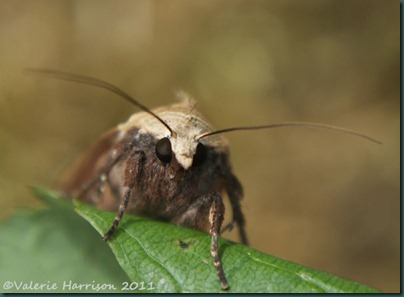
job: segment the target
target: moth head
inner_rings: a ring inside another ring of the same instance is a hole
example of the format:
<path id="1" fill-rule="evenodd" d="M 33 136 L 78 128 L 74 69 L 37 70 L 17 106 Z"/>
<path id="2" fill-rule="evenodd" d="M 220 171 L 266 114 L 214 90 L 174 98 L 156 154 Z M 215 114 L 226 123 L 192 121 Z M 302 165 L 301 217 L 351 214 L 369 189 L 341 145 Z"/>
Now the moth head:
<path id="1" fill-rule="evenodd" d="M 200 140 L 199 135 L 213 131 L 213 128 L 195 108 L 195 102 L 183 93 L 181 93 L 180 102 L 166 107 L 161 107 L 153 111 L 172 129 L 170 131 L 163 126 L 154 118 L 149 115 L 142 120 L 142 129 L 147 133 L 151 134 L 157 139 L 155 147 L 155 153 L 158 159 L 164 164 L 168 164 L 175 161 L 185 170 L 203 165 L 206 161 L 209 149 L 221 150 L 227 148 L 227 142 L 220 136 L 215 136 Z"/>
<path id="2" fill-rule="evenodd" d="M 154 139 L 152 148 L 154 152 L 156 159 L 160 161 L 162 165 L 169 165 L 175 160 L 180 167 L 186 170 L 191 168 L 200 166 L 204 164 L 210 150 L 221 151 L 227 151 L 228 144 L 224 138 L 220 135 L 212 135 L 211 137 L 200 139 L 200 135 L 214 131 L 211 125 L 205 120 L 203 116 L 194 109 L 194 103 L 188 100 L 184 100 L 176 104 L 165 106 L 152 110 L 153 114 L 147 113 L 136 113 L 131 116 L 128 121 L 117 126 L 118 130 L 122 132 L 121 138 L 129 131 L 135 127 L 138 127 L 137 134 L 142 135 L 148 135 Z"/>

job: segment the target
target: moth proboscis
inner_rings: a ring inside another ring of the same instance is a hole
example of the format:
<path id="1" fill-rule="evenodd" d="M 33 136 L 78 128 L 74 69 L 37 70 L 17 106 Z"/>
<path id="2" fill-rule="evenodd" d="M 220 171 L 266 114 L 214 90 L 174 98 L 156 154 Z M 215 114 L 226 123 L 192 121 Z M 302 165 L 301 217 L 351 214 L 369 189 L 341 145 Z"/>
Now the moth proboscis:
<path id="1" fill-rule="evenodd" d="M 87 84 L 106 89 L 125 99 L 143 111 L 132 115 L 128 121 L 105 133 L 89 151 L 84 159 L 78 164 L 68 180 L 65 180 L 61 188 L 69 197 L 81 199 L 103 210 L 119 210 L 110 227 L 103 236 L 104 240 L 108 240 L 118 226 L 124 212 L 132 213 L 170 222 L 175 224 L 202 230 L 208 230 L 211 237 L 210 253 L 222 290 L 230 288 L 219 255 L 218 237 L 223 232 L 237 226 L 241 243 L 248 244 L 245 228 L 245 220 L 240 203 L 243 196 L 243 189 L 237 177 L 233 174 L 229 159 L 228 143 L 221 134 L 233 131 L 266 129 L 287 126 L 301 126 L 330 129 L 358 136 L 377 143 L 381 142 L 356 131 L 329 125 L 305 122 L 284 122 L 258 126 L 244 126 L 215 130 L 195 108 L 195 102 L 182 92 L 182 102 L 151 110 L 123 91 L 110 83 L 87 76 L 48 69 L 30 68 L 27 72 L 55 78 Z M 229 224 L 222 228 L 225 209 L 222 197 L 222 193 L 226 193 L 232 207 L 232 218 Z"/>

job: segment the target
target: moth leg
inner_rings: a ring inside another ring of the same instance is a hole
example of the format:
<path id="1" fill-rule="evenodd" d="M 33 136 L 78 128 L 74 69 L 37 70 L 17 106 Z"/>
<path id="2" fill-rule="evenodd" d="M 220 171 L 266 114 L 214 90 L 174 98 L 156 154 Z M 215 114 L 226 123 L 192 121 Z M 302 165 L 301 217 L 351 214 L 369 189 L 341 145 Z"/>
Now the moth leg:
<path id="1" fill-rule="evenodd" d="M 225 209 L 221 196 L 216 192 L 211 194 L 213 201 L 210 211 L 209 220 L 211 225 L 210 229 L 211 241 L 210 252 L 212 259 L 213 257 L 214 265 L 215 269 L 221 284 L 222 289 L 225 290 L 230 289 L 226 279 L 219 254 L 218 242 L 218 238 L 220 234 L 221 227 L 223 222 Z"/>
<path id="2" fill-rule="evenodd" d="M 225 186 L 232 208 L 233 217 L 231 222 L 222 229 L 221 232 L 232 229 L 234 225 L 237 225 L 240 239 L 243 244 L 248 245 L 248 241 L 247 236 L 245 229 L 245 222 L 244 215 L 241 209 L 240 201 L 243 196 L 243 190 L 241 185 L 237 178 L 231 174 L 226 177 L 226 181 Z"/>
<path id="3" fill-rule="evenodd" d="M 140 177 L 143 167 L 145 159 L 145 153 L 142 151 L 133 151 L 127 160 L 125 164 L 124 174 L 123 193 L 122 198 L 117 215 L 115 217 L 113 222 L 107 231 L 103 236 L 103 239 L 106 241 L 113 234 L 117 227 L 127 207 L 132 191 Z"/>
<path id="4" fill-rule="evenodd" d="M 204 226 L 205 220 L 208 214 L 207 210 L 208 211 L 213 202 L 212 195 L 204 195 L 195 200 L 179 218 L 174 220 L 173 223 L 183 226 L 200 229 L 204 229 L 205 225 Z"/>
<path id="5" fill-rule="evenodd" d="M 218 276 L 222 289 L 226 291 L 229 287 L 228 283 L 226 279 L 221 260 L 219 256 L 218 240 L 224 217 L 225 207 L 223 203 L 222 198 L 217 192 L 212 192 L 207 195 L 201 196 L 193 203 L 189 207 L 174 223 L 185 226 L 203 229 L 206 216 L 209 214 L 209 218 L 210 228 L 209 233 L 211 236 L 211 240 L 210 253 L 213 260 L 214 267 Z"/>

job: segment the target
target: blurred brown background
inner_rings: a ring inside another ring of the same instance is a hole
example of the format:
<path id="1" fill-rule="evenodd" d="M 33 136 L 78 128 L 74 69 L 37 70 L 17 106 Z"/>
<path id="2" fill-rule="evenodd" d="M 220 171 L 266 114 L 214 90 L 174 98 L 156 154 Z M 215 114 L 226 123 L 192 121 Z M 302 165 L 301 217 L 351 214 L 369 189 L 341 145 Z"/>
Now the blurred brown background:
<path id="1" fill-rule="evenodd" d="M 5 218 L 18 208 L 38 206 L 38 202 L 26 189 L 26 185 L 43 185 L 50 187 L 64 167 L 104 131 L 127 119 L 129 115 L 137 110 L 112 94 L 86 86 L 26 75 L 21 71 L 26 67 L 46 67 L 94 76 L 116 84 L 152 108 L 173 102 L 175 90 L 183 89 L 198 99 L 199 108 L 217 128 L 268 123 L 287 120 L 320 122 L 359 130 L 382 141 L 381 147 L 365 140 L 336 132 L 300 127 L 228 134 L 231 145 L 234 170 L 245 188 L 244 206 L 251 246 L 265 252 L 367 284 L 389 292 L 398 292 L 400 287 L 399 254 L 400 225 L 399 182 L 399 1 L 341 0 L 211 0 L 109 1 L 91 0 L 69 1 L 59 0 L 19 1 L 1 1 L 0 11 L 0 217 Z"/>

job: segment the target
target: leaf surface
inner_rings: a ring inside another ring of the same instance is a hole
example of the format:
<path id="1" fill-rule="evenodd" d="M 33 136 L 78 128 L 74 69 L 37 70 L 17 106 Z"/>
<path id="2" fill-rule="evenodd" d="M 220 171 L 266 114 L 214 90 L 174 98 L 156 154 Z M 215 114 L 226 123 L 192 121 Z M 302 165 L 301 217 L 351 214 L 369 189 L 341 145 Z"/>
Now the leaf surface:
<path id="1" fill-rule="evenodd" d="M 105 244 L 100 235 L 106 231 L 115 217 L 115 213 L 101 211 L 79 201 L 74 202 L 75 209 L 85 220 L 81 218 L 74 212 L 71 203 L 50 191 L 35 189 L 35 193 L 43 199 L 51 207 L 31 212 L 21 212 L 0 225 L 0 234 L 2 241 L 0 248 L 0 281 L 4 292 L 35 292 L 35 290 L 17 290 L 13 288 L 4 291 L 4 285 L 7 281 L 49 283 L 57 283 L 57 290 L 44 290 L 36 292 L 98 292 L 96 287 L 85 289 L 63 290 L 64 282 L 76 284 L 113 285 L 113 289 L 103 289 L 99 292 L 222 292 L 209 252 L 210 238 L 208 234 L 198 231 L 131 215 L 125 215 L 116 231 Z M 237 243 L 221 238 L 219 244 L 220 254 L 230 287 L 229 292 L 282 292 L 287 293 L 302 292 L 380 292 L 375 289 L 316 270 L 271 256 Z"/>
<path id="2" fill-rule="evenodd" d="M 132 281 L 152 283 L 154 288 L 153 292 L 222 292 L 210 255 L 210 236 L 202 232 L 165 223 L 129 215 L 125 215 L 118 228 L 108 241 L 119 263 Z M 356 292 L 379 292 L 375 289 L 288 261 L 277 258 L 237 243 L 221 238 L 220 243 L 220 254 L 225 272 L 230 286 L 230 292 L 250 293 L 255 292 L 327 292 L 331 293 Z M 98 211 L 83 203 L 75 201 L 76 210 L 101 234 L 105 233 L 115 217 L 114 213 Z"/>
<path id="3" fill-rule="evenodd" d="M 116 261 L 114 255 L 96 231 L 73 211 L 72 205 L 68 201 L 59 199 L 55 194 L 46 191 L 36 190 L 36 194 L 47 200 L 50 207 L 33 211 L 29 210 L 19 211 L 5 221 L 0 222 L 0 292 L 11 293 L 26 293 L 31 292 L 52 293 L 63 292 L 67 293 L 76 292 L 96 292 L 100 285 L 112 285 L 119 289 L 122 287 L 122 282 L 129 280 Z M 100 292 L 117 292 L 117 290 L 105 288 Z M 41 290 L 34 285 L 46 285 Z M 57 285 L 55 289 L 49 289 L 53 284 Z M 79 285 L 91 285 L 87 287 Z"/>

